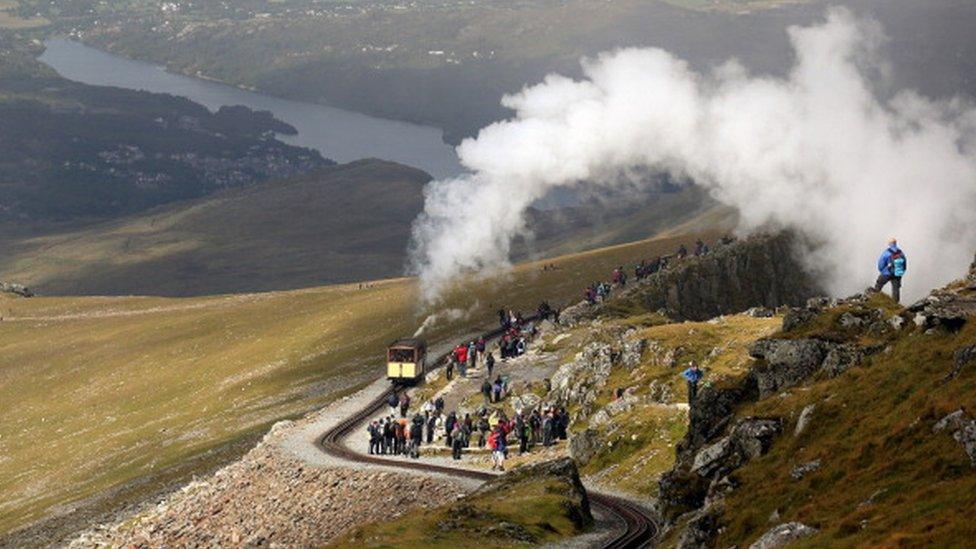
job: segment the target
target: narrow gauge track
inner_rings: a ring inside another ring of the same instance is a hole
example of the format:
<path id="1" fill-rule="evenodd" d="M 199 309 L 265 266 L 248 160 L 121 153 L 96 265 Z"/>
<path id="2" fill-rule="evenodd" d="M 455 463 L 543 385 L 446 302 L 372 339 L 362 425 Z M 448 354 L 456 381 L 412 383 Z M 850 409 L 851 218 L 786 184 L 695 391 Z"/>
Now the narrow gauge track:
<path id="1" fill-rule="evenodd" d="M 491 473 L 412 461 L 402 461 L 359 453 L 345 446 L 342 442 L 354 429 L 382 410 L 391 393 L 397 393 L 397 388 L 392 386 L 357 412 L 342 420 L 322 435 L 318 440 L 319 449 L 330 455 L 353 462 L 373 464 L 442 474 L 485 481 L 494 477 Z M 637 505 L 617 497 L 590 491 L 589 498 L 592 505 L 602 508 L 607 514 L 617 516 L 625 525 L 624 530 L 605 543 L 602 547 L 617 549 L 647 547 L 656 533 L 656 523 Z M 443 366 L 448 358 L 448 352 L 438 357 L 430 369 L 434 369 Z M 503 333 L 500 328 L 481 335 L 487 340 L 495 339 Z M 533 316 L 527 320 L 534 320 Z"/>

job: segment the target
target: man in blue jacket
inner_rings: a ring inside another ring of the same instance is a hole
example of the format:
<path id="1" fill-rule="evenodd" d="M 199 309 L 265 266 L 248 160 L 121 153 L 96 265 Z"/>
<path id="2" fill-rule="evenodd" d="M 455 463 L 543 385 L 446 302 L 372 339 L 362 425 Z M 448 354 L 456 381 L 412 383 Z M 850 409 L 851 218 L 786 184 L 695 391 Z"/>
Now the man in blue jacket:
<path id="1" fill-rule="evenodd" d="M 900 291 L 902 278 L 907 270 L 907 260 L 903 251 L 898 247 L 896 238 L 892 238 L 878 260 L 878 269 L 880 273 L 875 286 L 875 291 L 881 291 L 884 286 L 891 281 L 892 293 L 892 297 L 896 302 L 900 302 Z"/>
<path id="2" fill-rule="evenodd" d="M 687 380 L 688 394 L 688 398 L 689 406 L 693 404 L 697 396 L 698 384 L 704 374 L 704 373 L 695 362 L 692 362 L 689 367 L 681 375 Z"/>

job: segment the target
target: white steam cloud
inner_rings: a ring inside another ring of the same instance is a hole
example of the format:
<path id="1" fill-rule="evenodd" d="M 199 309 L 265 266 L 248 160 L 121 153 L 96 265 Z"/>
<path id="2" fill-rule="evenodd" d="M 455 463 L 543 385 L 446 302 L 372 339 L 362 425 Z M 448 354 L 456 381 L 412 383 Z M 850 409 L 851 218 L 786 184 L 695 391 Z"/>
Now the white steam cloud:
<path id="1" fill-rule="evenodd" d="M 787 78 L 753 76 L 733 59 L 708 74 L 695 73 L 685 62 L 660 49 L 621 49 L 583 62 L 584 78 L 578 81 L 555 75 L 502 101 L 517 112 L 515 118 L 490 125 L 457 148 L 462 162 L 474 173 L 455 179 L 434 182 L 427 190 L 425 211 L 414 225 L 413 262 L 427 300 L 433 300 L 459 273 L 492 271 L 507 265 L 511 239 L 525 229 L 524 210 L 554 188 L 584 182 L 612 186 L 630 168 L 650 168 L 689 177 L 719 200 L 739 209 L 743 231 L 770 224 L 797 229 L 821 245 L 807 253 L 808 263 L 820 273 L 826 289 L 838 295 L 861 290 L 876 278 L 875 262 L 889 237 L 897 236 L 910 262 L 904 290 L 910 299 L 963 273 L 976 247 L 976 110 L 961 100 L 937 102 L 907 90 L 879 100 L 868 81 L 885 71 L 876 51 L 882 37 L 878 25 L 834 8 L 820 25 L 788 30 L 797 59 Z"/>

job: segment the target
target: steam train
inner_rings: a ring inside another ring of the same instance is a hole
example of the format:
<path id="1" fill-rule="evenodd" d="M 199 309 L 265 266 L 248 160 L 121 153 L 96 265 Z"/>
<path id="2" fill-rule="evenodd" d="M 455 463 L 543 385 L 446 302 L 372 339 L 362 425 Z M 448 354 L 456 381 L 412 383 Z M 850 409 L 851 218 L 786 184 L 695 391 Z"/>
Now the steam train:
<path id="1" fill-rule="evenodd" d="M 416 338 L 404 338 L 393 342 L 387 348 L 387 378 L 392 382 L 398 384 L 414 384 L 425 376 L 427 368 L 427 344 L 425 340 Z"/>

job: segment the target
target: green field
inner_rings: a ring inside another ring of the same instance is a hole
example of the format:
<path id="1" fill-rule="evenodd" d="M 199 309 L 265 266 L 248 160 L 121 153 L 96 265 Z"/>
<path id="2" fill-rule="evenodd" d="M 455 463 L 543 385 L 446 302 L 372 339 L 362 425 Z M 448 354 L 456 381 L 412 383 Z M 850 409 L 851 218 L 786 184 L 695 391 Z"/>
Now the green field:
<path id="1" fill-rule="evenodd" d="M 311 410 L 378 376 L 383 371 L 376 357 L 389 339 L 413 332 L 425 315 L 418 313 L 415 284 L 410 278 L 377 282 L 363 291 L 355 284 L 285 292 L 177 299 L 138 297 L 96 297 L 4 298 L 0 303 L 0 399 L 4 404 L 0 440 L 0 533 L 73 509 L 72 504 L 123 486 L 129 488 L 95 503 L 107 509 L 156 489 L 164 482 L 176 480 L 233 456 L 229 446 L 259 434 L 273 421 Z M 606 278 L 613 265 L 631 263 L 644 256 L 672 252 L 679 241 L 693 242 L 694 235 L 627 244 L 545 261 L 559 266 L 555 271 L 542 272 L 539 264 L 524 264 L 509 274 L 459 287 L 449 299 L 450 306 L 472 310 L 467 318 L 436 329 L 429 336 L 435 341 L 493 323 L 493 311 L 508 304 L 531 311 L 542 297 L 576 301 L 585 282 Z"/>

